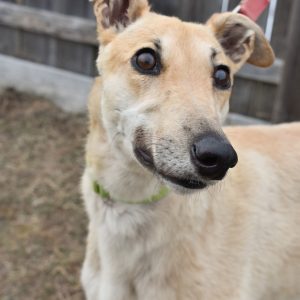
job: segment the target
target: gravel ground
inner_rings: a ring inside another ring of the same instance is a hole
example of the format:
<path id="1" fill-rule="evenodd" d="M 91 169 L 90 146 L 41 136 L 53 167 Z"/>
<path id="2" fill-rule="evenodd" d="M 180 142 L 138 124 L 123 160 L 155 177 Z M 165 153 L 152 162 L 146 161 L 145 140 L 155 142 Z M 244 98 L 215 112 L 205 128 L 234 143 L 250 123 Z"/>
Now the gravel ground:
<path id="1" fill-rule="evenodd" d="M 43 99 L 28 95 L 22 95 L 9 90 L 0 96 L 0 253 L 0 299 L 4 300 L 67 299 L 83 299 L 79 281 L 80 266 L 83 260 L 86 230 L 86 218 L 79 191 L 80 177 L 83 171 L 84 143 L 87 125 L 85 115 L 71 115 L 64 113 Z"/>

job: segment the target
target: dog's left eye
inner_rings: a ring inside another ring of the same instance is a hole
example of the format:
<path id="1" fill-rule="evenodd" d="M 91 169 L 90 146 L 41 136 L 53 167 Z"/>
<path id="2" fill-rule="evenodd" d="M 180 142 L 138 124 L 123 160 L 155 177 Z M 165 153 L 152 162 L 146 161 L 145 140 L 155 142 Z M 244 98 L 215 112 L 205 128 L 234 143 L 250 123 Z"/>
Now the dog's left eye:
<path id="1" fill-rule="evenodd" d="M 228 89 L 232 86 L 231 85 L 230 71 L 228 67 L 224 65 L 219 65 L 214 68 L 213 78 L 215 87 L 216 87 L 223 90 Z"/>
<path id="2" fill-rule="evenodd" d="M 139 72 L 143 74 L 150 75 L 159 75 L 160 71 L 159 57 L 158 55 L 153 49 L 149 48 L 143 48 L 138 51 L 133 57 L 131 61 L 134 68 Z"/>

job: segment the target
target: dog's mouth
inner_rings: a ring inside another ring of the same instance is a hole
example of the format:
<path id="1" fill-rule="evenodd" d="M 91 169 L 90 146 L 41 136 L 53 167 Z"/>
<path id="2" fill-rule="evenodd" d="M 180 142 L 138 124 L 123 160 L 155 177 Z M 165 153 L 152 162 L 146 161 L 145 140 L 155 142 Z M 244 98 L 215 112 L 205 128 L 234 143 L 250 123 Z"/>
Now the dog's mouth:
<path id="1" fill-rule="evenodd" d="M 166 174 L 156 169 L 154 162 L 153 157 L 150 151 L 147 150 L 142 148 L 137 147 L 134 149 L 134 153 L 139 162 L 145 167 L 153 172 L 157 174 L 165 180 L 173 184 L 189 189 L 202 189 L 208 186 L 207 185 L 207 184 L 199 180 L 188 178 L 182 178 Z"/>
<path id="2" fill-rule="evenodd" d="M 160 174 L 164 179 L 176 185 L 189 189 L 202 189 L 208 186 L 207 185 L 207 184 L 201 181 L 193 179 L 188 179 L 165 175 Z"/>

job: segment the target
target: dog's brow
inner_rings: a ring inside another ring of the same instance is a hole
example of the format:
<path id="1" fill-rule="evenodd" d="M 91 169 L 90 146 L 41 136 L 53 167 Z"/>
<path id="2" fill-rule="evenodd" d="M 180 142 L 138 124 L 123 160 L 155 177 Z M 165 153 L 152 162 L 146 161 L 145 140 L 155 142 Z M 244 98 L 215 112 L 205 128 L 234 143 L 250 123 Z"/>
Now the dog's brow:
<path id="1" fill-rule="evenodd" d="M 155 46 L 157 51 L 160 52 L 161 52 L 162 46 L 161 48 L 161 43 L 160 39 L 155 39 L 153 42 Z"/>
<path id="2" fill-rule="evenodd" d="M 213 69 L 217 64 L 217 62 L 216 56 L 222 52 L 220 50 L 215 48 L 211 48 L 211 61 Z M 229 71 L 231 69 L 227 66 L 225 67 L 228 67 Z M 220 63 L 220 62 L 218 63 L 219 65 Z"/>
<path id="3" fill-rule="evenodd" d="M 215 48 L 211 48 L 211 53 L 212 51 L 211 56 L 211 60 L 214 61 L 215 57 L 221 52 Z"/>

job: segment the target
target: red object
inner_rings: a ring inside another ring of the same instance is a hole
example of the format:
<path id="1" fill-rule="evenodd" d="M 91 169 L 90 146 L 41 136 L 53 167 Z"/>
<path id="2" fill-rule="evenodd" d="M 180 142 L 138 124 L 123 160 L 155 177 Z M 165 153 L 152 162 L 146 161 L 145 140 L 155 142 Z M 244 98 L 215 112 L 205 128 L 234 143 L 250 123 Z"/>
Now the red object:
<path id="1" fill-rule="evenodd" d="M 270 1 L 268 0 L 243 0 L 240 5 L 240 8 L 239 13 L 243 14 L 247 16 L 254 21 L 256 21 L 269 4 Z M 296 0 L 298 1 L 300 0 Z"/>

